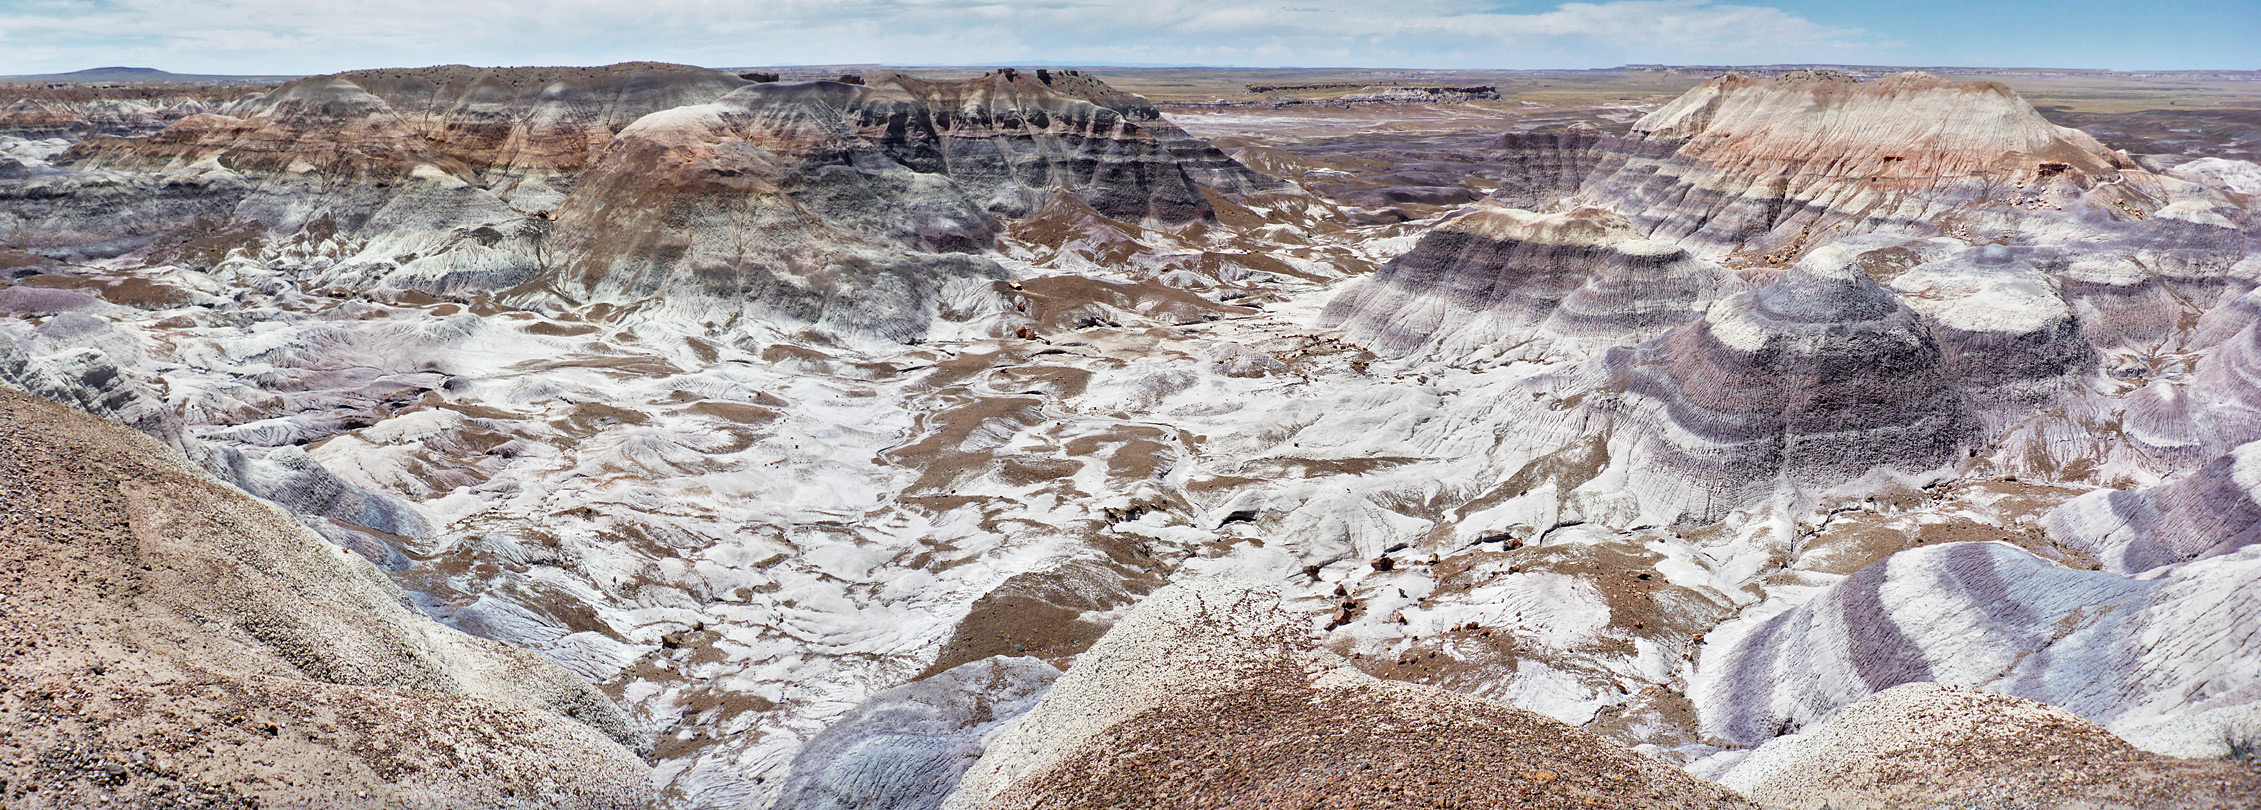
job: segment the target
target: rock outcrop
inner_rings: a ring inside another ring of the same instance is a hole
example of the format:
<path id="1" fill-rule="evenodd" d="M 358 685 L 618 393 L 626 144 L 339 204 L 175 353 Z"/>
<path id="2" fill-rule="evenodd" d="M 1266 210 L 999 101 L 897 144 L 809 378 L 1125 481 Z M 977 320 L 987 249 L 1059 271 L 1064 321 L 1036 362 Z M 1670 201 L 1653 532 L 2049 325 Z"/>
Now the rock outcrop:
<path id="1" fill-rule="evenodd" d="M 1736 795 L 1560 722 L 1504 705 L 1363 675 L 1332 654 L 1317 651 L 1307 622 L 1282 611 L 1274 588 L 1225 580 L 1173 585 L 1151 595 L 1078 660 L 1030 712 L 996 736 L 944 806 L 956 810 L 1051 807 L 1130 808 L 1218 806 L 1432 807 L 1471 804 L 1550 808 L 1749 808 Z"/>
<path id="2" fill-rule="evenodd" d="M 1613 148 L 1621 148 L 1621 139 L 1587 127 L 1556 131 L 1508 133 L 1498 137 L 1487 157 L 1500 174 L 1499 188 L 1489 199 L 1504 205 L 1531 210 L 1547 210 L 1557 202 L 1576 193 Z"/>
<path id="3" fill-rule="evenodd" d="M 662 110 L 712 101 L 748 83 L 737 76 L 704 68 L 665 63 L 636 62 L 597 67 L 481 68 L 459 65 L 412 69 L 363 70 L 336 76 L 386 101 L 390 110 L 415 124 L 422 142 L 468 169 L 472 183 L 499 196 L 521 210 L 552 209 L 610 142 L 613 135 L 645 115 Z"/>
<path id="4" fill-rule="evenodd" d="M 435 68 L 371 71 L 305 78 L 185 119 L 148 136 L 81 141 L 62 162 L 75 172 L 50 179 L 21 215 L 49 231 L 100 233 L 129 250 L 165 233 L 198 228 L 200 222 L 254 221 L 269 233 L 334 244 L 335 266 L 321 268 L 325 281 L 365 288 L 373 283 L 435 291 L 465 288 L 501 289 L 528 280 L 547 263 L 545 210 L 554 207 L 615 132 L 647 113 L 718 97 L 747 82 L 724 73 L 678 65 L 630 63 L 599 68 Z M 101 218 L 114 196 L 139 209 L 124 223 Z"/>
<path id="5" fill-rule="evenodd" d="M 988 261 L 949 251 L 975 251 L 991 246 L 998 223 L 946 174 L 914 171 L 856 132 L 845 112 L 857 109 L 870 87 L 820 82 L 755 84 L 711 104 L 678 108 L 644 118 L 623 131 L 558 210 L 558 268 L 535 280 L 538 291 L 633 306 L 646 301 L 680 321 L 738 328 L 740 319 L 915 341 L 938 314 L 953 280 L 972 294 L 1005 273 Z"/>
<path id="6" fill-rule="evenodd" d="M 1051 191 L 1064 189 L 1104 216 L 1133 223 L 1177 224 L 1216 217 L 1201 188 L 1236 194 L 1279 186 L 1278 182 L 1240 166 L 1227 155 L 1166 122 L 1149 103 L 1080 74 L 1032 76 L 1008 70 L 965 81 L 931 81 L 893 74 L 860 86 L 849 103 L 856 131 L 903 165 L 920 172 L 949 176 L 995 215 L 1023 218 L 1041 208 Z"/>
<path id="7" fill-rule="evenodd" d="M 222 106 L 210 115 L 183 120 L 156 138 L 90 140 L 79 151 L 97 165 L 179 166 L 210 162 L 244 173 L 314 174 L 322 177 L 394 180 L 443 174 L 456 177 L 529 209 L 549 208 L 619 130 L 652 111 L 711 101 L 749 82 L 714 70 L 662 63 L 625 63 L 600 67 L 477 68 L 464 65 L 361 71 L 305 78 Z"/>
<path id="8" fill-rule="evenodd" d="M 1586 181 L 1576 199 L 1621 211 L 1646 235 L 1680 242 L 1708 257 L 1729 254 L 1783 263 L 1818 245 L 1852 234 L 1877 231 L 1958 236 L 2014 232 L 2030 227 L 2025 214 L 2042 209 L 2079 208 L 2106 220 L 2138 218 L 2166 203 L 2154 177 L 2082 132 L 2051 124 L 2007 87 L 1989 82 L 1955 82 L 1920 73 L 1905 73 L 1870 82 L 1810 71 L 1763 79 L 1731 74 L 1712 80 L 1643 118 Z"/>
<path id="9" fill-rule="evenodd" d="M 965 254 L 993 248 L 1004 219 L 1029 217 L 1064 194 L 1098 215 L 1129 223 L 1178 224 L 1215 219 L 1199 177 L 1228 190 L 1260 189 L 1266 181 L 1160 119 L 1145 102 L 1071 73 L 1045 80 L 1008 71 L 956 83 L 887 75 L 854 85 L 834 82 L 764 83 L 744 87 L 711 104 L 678 108 L 644 118 L 623 132 L 557 211 L 559 270 L 543 277 L 540 286 L 575 298 L 630 304 L 657 298 L 663 308 L 688 309 L 709 323 L 733 324 L 741 311 L 756 320 L 915 341 L 936 317 L 1002 306 L 983 291 L 1003 270 Z"/>
<path id="10" fill-rule="evenodd" d="M 1 772 L 10 805 L 79 806 L 106 801 L 148 806 L 169 802 L 275 807 L 639 807 L 651 794 L 648 768 L 622 743 L 635 741 L 626 719 L 604 696 L 544 659 L 442 627 L 402 606 L 402 596 L 373 566 L 308 532 L 279 510 L 205 476 L 149 437 L 11 389 L 0 389 L 0 488 L 18 507 L 0 513 L 0 628 Z"/>
<path id="11" fill-rule="evenodd" d="M 208 112 L 224 100 L 207 91 L 138 98 L 76 98 L 68 91 L 45 91 L 49 98 L 28 97 L 15 99 L 0 108 L 0 134 L 30 139 L 75 138 L 99 135 L 126 136 L 151 133 L 190 116 Z M 42 95 L 38 90 L 26 95 Z"/>
<path id="12" fill-rule="evenodd" d="M 111 255 L 143 249 L 163 236 L 255 224 L 272 242 L 306 246 L 295 261 L 317 286 L 450 293 L 507 290 L 670 312 L 682 320 L 728 330 L 744 323 L 916 341 L 936 317 L 997 310 L 1003 303 L 979 292 L 1004 271 L 963 254 L 991 250 L 1006 220 L 1032 216 L 1065 195 L 1110 220 L 1137 226 L 1200 226 L 1218 221 L 1210 197 L 1284 188 L 1170 124 L 1148 103 L 1074 71 L 1028 75 L 1009 70 L 957 82 L 880 75 L 861 82 L 761 82 L 678 64 L 631 63 L 598 68 L 435 68 L 363 71 L 298 80 L 138 138 L 99 137 L 77 144 L 37 181 L 0 188 L 0 225 L 37 233 L 79 255 Z"/>

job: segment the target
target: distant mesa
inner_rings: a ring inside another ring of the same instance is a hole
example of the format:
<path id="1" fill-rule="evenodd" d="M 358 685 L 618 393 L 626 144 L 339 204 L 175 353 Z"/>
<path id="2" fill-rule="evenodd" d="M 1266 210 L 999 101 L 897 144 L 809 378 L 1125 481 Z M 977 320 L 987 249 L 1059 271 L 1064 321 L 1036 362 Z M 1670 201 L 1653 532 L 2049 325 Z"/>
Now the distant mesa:
<path id="1" fill-rule="evenodd" d="M 246 85 L 271 84 L 294 77 L 285 75 L 246 75 L 178 74 L 155 68 L 132 66 L 105 66 L 62 73 L 9 76 L 0 76 L 0 81 L 22 83 L 86 84 L 217 85 Z"/>
<path id="2" fill-rule="evenodd" d="M 111 76 L 115 75 L 160 77 L 176 75 L 165 71 L 153 68 L 143 67 L 112 66 L 93 68 L 61 74 L 63 76 Z"/>
<path id="3" fill-rule="evenodd" d="M 1731 253 L 1783 264 L 1813 247 L 1858 232 L 1888 231 L 1927 235 L 1945 223 L 1965 231 L 2005 231 L 2020 228 L 2018 204 L 2036 200 L 2088 210 L 2109 219 L 2136 218 L 2163 204 L 2162 194 L 2131 161 L 2077 130 L 2051 124 L 2006 87 L 1990 82 L 1952 82 L 1924 73 L 1904 73 L 1865 83 L 1837 73 L 1808 70 L 1763 79 L 1731 74 L 1710 81 L 1637 121 L 1627 143 L 1599 165 L 1578 194 L 1581 200 L 1622 211 L 1646 234 L 1684 242 L 1709 256 Z"/>

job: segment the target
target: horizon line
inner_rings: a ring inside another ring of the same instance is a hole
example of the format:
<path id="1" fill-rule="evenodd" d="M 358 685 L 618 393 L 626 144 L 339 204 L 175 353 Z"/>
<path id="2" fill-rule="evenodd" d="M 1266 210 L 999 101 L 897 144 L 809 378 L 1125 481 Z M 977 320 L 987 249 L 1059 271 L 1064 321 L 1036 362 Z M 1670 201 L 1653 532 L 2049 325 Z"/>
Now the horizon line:
<path id="1" fill-rule="evenodd" d="M 1135 70 L 1227 70 L 1282 71 L 1336 70 L 1409 71 L 1435 73 L 1497 72 L 1509 73 L 1588 72 L 1635 70 L 1711 69 L 1842 68 L 1873 70 L 2073 71 L 2099 73 L 2261 73 L 2261 68 L 2114 68 L 2034 65 L 1894 65 L 1847 63 L 1775 63 L 1711 64 L 1627 63 L 1605 67 L 1460 67 L 1450 68 L 1383 65 L 1309 65 L 1269 66 L 1214 64 L 1094 62 L 976 62 L 941 64 L 900 64 L 865 62 L 770 64 L 715 66 L 663 62 L 659 60 L 631 60 L 598 64 L 562 65 L 474 65 L 455 63 L 413 66 L 420 68 L 459 66 L 489 69 L 541 67 L 603 67 L 641 62 L 680 64 L 726 72 L 771 69 L 856 68 L 927 69 L 974 69 L 1101 68 Z M 411 66 L 391 65 L 312 73 L 178 73 L 148 66 L 106 65 L 70 71 L 43 73 L 0 74 L 0 79 L 58 78 L 110 70 L 131 71 L 154 71 L 166 76 L 241 79 L 270 78 L 301 78 L 364 70 L 397 69 Z"/>

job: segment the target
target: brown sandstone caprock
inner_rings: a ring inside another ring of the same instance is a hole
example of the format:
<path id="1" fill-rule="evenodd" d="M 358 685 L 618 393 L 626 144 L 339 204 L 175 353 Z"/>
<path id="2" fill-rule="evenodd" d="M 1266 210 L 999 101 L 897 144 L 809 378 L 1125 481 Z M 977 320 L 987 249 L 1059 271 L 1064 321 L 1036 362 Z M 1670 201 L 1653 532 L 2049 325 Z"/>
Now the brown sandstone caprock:
<path id="1" fill-rule="evenodd" d="M 945 806 L 951 810 L 1015 810 L 1041 808 L 1643 808 L 1746 808 L 1752 806 L 1731 792 L 1565 724 L 1508 706 L 1405 683 L 1375 679 L 1316 649 L 1308 624 L 1280 609 L 1276 588 L 1251 583 L 1213 580 L 1167 587 L 1146 599 L 1083 656 L 1032 711 L 991 743 Z"/>
<path id="2" fill-rule="evenodd" d="M 205 476 L 149 437 L 11 389 L 0 392 L 0 562 L 0 802 L 8 807 L 165 806 L 268 808 L 634 808 L 650 795 L 649 769 L 621 742 L 635 739 L 625 717 L 604 696 L 546 660 L 443 627 L 401 605 L 401 596 L 371 564 L 314 536 L 279 509 Z"/>

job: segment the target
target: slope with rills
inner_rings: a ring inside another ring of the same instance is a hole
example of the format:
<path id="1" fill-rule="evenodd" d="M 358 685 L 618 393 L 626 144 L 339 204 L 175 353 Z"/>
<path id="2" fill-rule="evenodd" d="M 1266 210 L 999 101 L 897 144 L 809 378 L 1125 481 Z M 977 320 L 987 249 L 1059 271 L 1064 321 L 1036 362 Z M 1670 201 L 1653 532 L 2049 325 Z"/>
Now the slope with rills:
<path id="1" fill-rule="evenodd" d="M 313 536 L 281 510 L 204 476 L 150 437 L 14 390 L 0 387 L 0 488 L 17 507 L 0 514 L 0 575 L 6 583 L 0 607 L 0 719 L 5 793 L 11 806 L 83 806 L 104 801 L 154 807 L 173 802 L 245 807 L 637 807 L 650 795 L 649 769 L 626 747 L 636 736 L 618 708 L 588 685 L 539 657 L 442 627 L 401 605 L 402 596 L 372 565 Z"/>
<path id="2" fill-rule="evenodd" d="M 1414 247 L 1330 302 L 1322 322 L 1342 327 L 1349 338 L 1389 357 L 1428 352 L 1456 358 L 1487 348 L 1495 356 L 1528 344 L 1561 342 L 1563 354 L 1642 340 L 1700 316 L 1724 281 L 1725 272 L 1668 243 L 1642 238 L 1618 214 L 1594 208 L 1555 214 L 1535 214 L 1487 202 L 1455 214 L 1427 233 Z"/>
<path id="3" fill-rule="evenodd" d="M 2159 179 L 2079 131 L 2053 125 L 2008 88 L 1992 82 L 1956 82 L 1910 72 L 1868 82 L 1804 71 L 1765 79 L 1730 74 L 1708 82 L 1642 118 L 1594 169 L 1573 199 L 1620 210 L 1645 234 L 1684 243 L 1704 256 L 1739 256 L 1738 261 L 1786 264 L 1809 249 L 1855 233 L 1883 231 L 1968 237 L 2048 229 L 2060 210 L 2110 220 L 2142 219 L 2168 202 Z"/>

